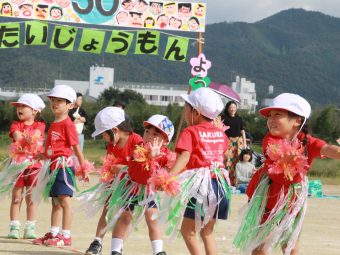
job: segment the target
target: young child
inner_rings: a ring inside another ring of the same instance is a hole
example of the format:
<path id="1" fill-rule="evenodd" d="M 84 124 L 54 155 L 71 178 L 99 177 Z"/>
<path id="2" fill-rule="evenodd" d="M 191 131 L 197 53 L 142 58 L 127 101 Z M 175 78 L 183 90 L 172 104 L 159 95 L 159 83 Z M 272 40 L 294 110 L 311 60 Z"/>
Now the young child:
<path id="1" fill-rule="evenodd" d="M 51 226 L 50 231 L 40 238 L 34 239 L 33 244 L 43 244 L 51 246 L 71 246 L 71 235 L 72 211 L 70 200 L 73 194 L 76 185 L 74 176 L 75 174 L 73 154 L 78 158 L 80 166 L 85 166 L 85 161 L 78 142 L 78 136 L 74 124 L 68 115 L 69 110 L 72 109 L 76 100 L 76 93 L 72 88 L 67 85 L 58 85 L 53 88 L 48 95 L 51 105 L 51 109 L 54 115 L 54 120 L 51 124 L 46 138 L 45 153 L 39 157 L 46 158 L 51 160 L 49 166 L 49 172 L 47 175 L 47 183 L 42 191 L 43 195 L 48 196 L 52 198 Z M 60 217 L 62 214 L 62 228 L 59 232 Z M 34 192 L 42 193 L 38 187 Z M 38 179 L 37 187 L 43 182 Z"/>
<path id="2" fill-rule="evenodd" d="M 16 107 L 18 121 L 14 121 L 11 125 L 9 135 L 12 139 L 13 144 L 22 142 L 27 143 L 34 142 L 37 147 L 35 152 L 28 151 L 23 156 L 29 160 L 25 160 L 32 163 L 24 170 L 14 176 L 15 179 L 12 191 L 12 196 L 10 208 L 10 231 L 7 238 L 13 239 L 17 239 L 21 236 L 19 235 L 20 227 L 19 217 L 22 200 L 25 198 L 26 204 L 26 214 L 27 220 L 25 226 L 23 238 L 28 239 L 32 239 L 36 238 L 35 230 L 36 214 L 36 205 L 33 203 L 30 191 L 35 184 L 35 179 L 42 165 L 39 161 L 35 161 L 34 157 L 36 153 L 40 153 L 43 149 L 43 140 L 45 128 L 45 123 L 37 120 L 40 113 L 45 107 L 43 100 L 38 95 L 26 93 L 20 97 L 17 102 L 12 102 L 11 104 Z M 16 159 L 12 157 L 12 161 L 16 161 Z M 21 148 L 22 151 L 25 148 Z"/>
<path id="3" fill-rule="evenodd" d="M 142 136 L 134 133 L 129 123 L 125 118 L 126 115 L 122 109 L 118 107 L 106 107 L 97 114 L 95 120 L 95 132 L 91 135 L 94 137 L 101 134 L 105 142 L 107 142 L 107 155 L 100 173 L 100 179 L 101 183 L 90 189 L 81 193 L 80 199 L 86 201 L 86 211 L 93 211 L 97 212 L 99 208 L 103 208 L 102 213 L 98 222 L 96 231 L 96 235 L 93 241 L 90 245 L 85 254 L 89 255 L 100 254 L 102 250 L 102 241 L 106 232 L 106 227 L 107 203 L 111 193 L 110 192 L 114 177 L 120 172 L 123 167 L 127 165 L 127 161 L 132 154 L 136 146 L 143 142 Z"/>
<path id="4" fill-rule="evenodd" d="M 169 226 L 167 230 L 167 234 L 176 234 L 177 227 L 181 224 L 181 232 L 190 253 L 197 255 L 203 253 L 195 234 L 199 232 L 204 244 L 206 254 L 217 254 L 216 245 L 213 232 L 216 219 L 227 219 L 228 214 L 230 191 L 225 177 L 226 171 L 222 170 L 224 167 L 224 155 L 228 148 L 228 139 L 221 128 L 214 126 L 213 121 L 220 113 L 223 109 L 223 104 L 219 96 L 209 88 L 200 88 L 187 95 L 181 95 L 185 102 L 185 117 L 188 127 L 183 130 L 176 146 L 177 158 L 175 165 L 171 168 L 170 173 L 177 174 L 184 170 L 186 170 L 177 177 L 183 190 L 176 196 L 165 200 L 160 215 L 161 220 L 166 221 Z"/>
<path id="5" fill-rule="evenodd" d="M 145 131 L 143 136 L 144 146 L 136 146 L 133 157 L 128 163 L 128 170 L 122 173 L 114 180 L 113 187 L 113 192 L 109 202 L 108 211 L 108 226 L 114 226 L 112 234 L 112 255 L 118 255 L 122 254 L 123 246 L 123 240 L 126 236 L 128 231 L 136 226 L 140 219 L 144 216 L 148 227 L 153 253 L 155 255 L 165 255 L 163 248 L 163 242 L 161 239 L 161 232 L 158 225 L 158 221 L 151 216 L 158 212 L 158 200 L 157 193 L 148 182 L 152 176 L 154 172 L 161 168 L 168 168 L 174 162 L 175 156 L 165 145 L 169 143 L 174 133 L 174 127 L 171 121 L 165 115 L 154 115 L 144 122 Z"/>
<path id="6" fill-rule="evenodd" d="M 255 172 L 256 171 L 255 166 L 251 163 L 252 159 L 252 151 L 249 149 L 245 149 L 243 150 L 242 150 L 240 155 L 239 157 L 239 161 L 236 165 L 236 176 L 238 181 L 237 188 L 241 193 L 245 193 L 252 176 Z"/>
<path id="7" fill-rule="evenodd" d="M 295 94 L 283 93 L 273 99 L 272 106 L 260 110 L 260 114 L 267 118 L 268 133 L 265 137 L 263 143 L 263 151 L 266 159 L 264 166 L 255 173 L 248 186 L 247 193 L 250 200 L 244 219 L 233 243 L 246 254 L 270 254 L 274 248 L 281 247 L 284 254 L 298 254 L 298 240 L 307 206 L 308 186 L 307 173 L 314 158 L 323 156 L 333 158 L 340 159 L 340 147 L 328 144 L 324 141 L 308 134 L 305 123 L 311 112 L 311 107 L 305 99 Z"/>

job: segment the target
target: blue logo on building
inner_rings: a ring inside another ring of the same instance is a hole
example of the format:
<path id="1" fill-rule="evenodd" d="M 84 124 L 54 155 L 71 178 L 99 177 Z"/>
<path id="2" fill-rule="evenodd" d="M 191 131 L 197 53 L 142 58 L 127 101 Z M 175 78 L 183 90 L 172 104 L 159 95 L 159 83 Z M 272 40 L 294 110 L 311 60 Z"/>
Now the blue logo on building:
<path id="1" fill-rule="evenodd" d="M 104 76 L 97 76 L 97 79 L 96 77 L 94 81 L 95 85 L 104 85 Z"/>

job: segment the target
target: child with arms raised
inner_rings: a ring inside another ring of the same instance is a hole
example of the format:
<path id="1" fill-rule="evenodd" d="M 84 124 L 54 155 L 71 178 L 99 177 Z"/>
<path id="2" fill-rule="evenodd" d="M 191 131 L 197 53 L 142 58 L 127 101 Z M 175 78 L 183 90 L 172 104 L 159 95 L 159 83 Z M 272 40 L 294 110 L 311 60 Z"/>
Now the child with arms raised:
<path id="1" fill-rule="evenodd" d="M 136 146 L 132 159 L 128 163 L 128 170 L 120 173 L 113 183 L 113 192 L 109 202 L 108 209 L 109 226 L 113 226 L 112 239 L 112 255 L 118 255 L 122 254 L 123 242 L 128 231 L 136 226 L 140 219 L 144 216 L 148 227 L 150 239 L 154 255 L 165 255 L 163 248 L 163 242 L 161 239 L 161 232 L 158 225 L 158 221 L 151 216 L 158 212 L 158 199 L 157 192 L 149 182 L 153 175 L 162 168 L 169 168 L 174 161 L 175 156 L 165 145 L 169 143 L 174 133 L 174 127 L 172 123 L 166 116 L 160 115 L 153 115 L 146 121 L 144 121 L 144 125 L 143 146 Z"/>
<path id="2" fill-rule="evenodd" d="M 265 157 L 264 166 L 255 173 L 250 182 L 247 191 L 250 201 L 242 223 L 233 243 L 246 254 L 271 254 L 276 247 L 280 247 L 285 255 L 292 254 L 298 254 L 298 240 L 307 206 L 308 186 L 307 173 L 314 158 L 323 156 L 333 158 L 340 159 L 340 147 L 328 144 L 324 141 L 308 134 L 305 124 L 311 113 L 311 108 L 308 102 L 300 96 L 295 94 L 284 93 L 274 98 L 271 106 L 260 110 L 260 114 L 267 118 L 267 126 L 269 130 L 263 141 L 263 150 Z"/>

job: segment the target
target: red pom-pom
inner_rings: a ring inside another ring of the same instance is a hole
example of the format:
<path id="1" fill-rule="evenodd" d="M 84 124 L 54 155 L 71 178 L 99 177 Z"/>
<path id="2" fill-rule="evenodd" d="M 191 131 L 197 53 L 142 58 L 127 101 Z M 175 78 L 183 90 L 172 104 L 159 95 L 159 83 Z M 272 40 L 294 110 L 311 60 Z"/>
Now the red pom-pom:
<path id="1" fill-rule="evenodd" d="M 164 190 L 167 194 L 173 196 L 177 195 L 180 191 L 180 185 L 177 181 L 174 176 L 168 173 L 168 171 L 163 168 L 158 168 L 160 169 L 155 169 L 152 174 L 148 181 L 148 183 L 151 187 L 151 188 L 155 190 L 158 189 Z"/>
<path id="2" fill-rule="evenodd" d="M 84 164 L 76 166 L 75 169 L 75 175 L 81 180 L 87 182 L 89 182 L 88 174 L 94 171 L 95 170 L 94 163 L 87 160 L 85 160 Z"/>

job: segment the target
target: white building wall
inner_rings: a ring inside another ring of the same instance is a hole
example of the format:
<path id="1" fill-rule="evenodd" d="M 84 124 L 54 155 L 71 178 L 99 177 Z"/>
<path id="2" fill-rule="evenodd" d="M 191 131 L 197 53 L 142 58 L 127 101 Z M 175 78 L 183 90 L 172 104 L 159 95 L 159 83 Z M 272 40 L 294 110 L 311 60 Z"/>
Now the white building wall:
<path id="1" fill-rule="evenodd" d="M 114 69 L 112 68 L 103 67 L 95 66 L 91 66 L 90 69 L 89 87 L 89 91 L 88 96 L 90 96 L 96 98 L 106 89 L 107 89 L 113 86 L 114 80 Z"/>
<path id="2" fill-rule="evenodd" d="M 256 96 L 255 83 L 254 83 L 250 81 L 246 80 L 246 78 L 241 78 L 240 76 L 236 76 L 236 78 L 235 82 L 233 82 L 231 86 L 234 91 L 238 93 L 241 99 L 240 105 L 240 109 L 248 110 L 250 112 L 255 112 L 257 104 L 259 103 L 256 101 Z"/>

